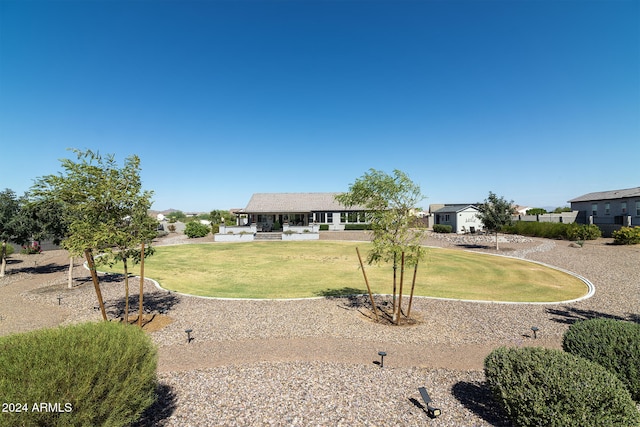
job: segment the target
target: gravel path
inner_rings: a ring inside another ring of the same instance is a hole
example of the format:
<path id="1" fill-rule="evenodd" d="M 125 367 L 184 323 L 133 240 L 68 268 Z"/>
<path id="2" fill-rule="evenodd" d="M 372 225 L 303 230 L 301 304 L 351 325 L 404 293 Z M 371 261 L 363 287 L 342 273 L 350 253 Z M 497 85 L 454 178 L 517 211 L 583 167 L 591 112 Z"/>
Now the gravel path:
<path id="1" fill-rule="evenodd" d="M 493 403 L 483 382 L 482 363 L 486 354 L 499 345 L 540 345 L 559 349 L 563 332 L 576 319 L 603 316 L 640 321 L 640 247 L 615 247 L 606 239 L 586 243 L 582 248 L 570 247 L 568 242 L 505 236 L 500 243 L 500 253 L 555 265 L 586 277 L 597 287 L 593 298 L 568 304 L 508 304 L 463 302 L 421 298 L 414 301 L 412 310 L 421 322 L 413 326 L 391 327 L 372 323 L 363 313 L 364 298 L 317 299 L 298 301 L 228 301 L 187 297 L 157 290 L 149 280 L 145 284 L 145 306 L 169 316 L 175 321 L 161 330 L 150 334 L 159 347 L 160 398 L 144 425 L 181 426 L 329 426 L 418 425 L 460 426 L 510 425 Z M 77 270 L 74 289 L 66 289 L 66 266 L 54 267 L 64 261 L 64 254 L 47 253 L 38 257 L 39 270 L 26 257 L 23 263 L 9 265 L 11 274 L 0 280 L 0 335 L 52 325 L 100 319 L 100 313 L 94 309 L 96 295 L 85 271 Z M 495 253 L 493 236 L 429 235 L 426 245 Z M 122 305 L 122 284 L 117 276 L 103 277 L 101 288 L 111 317 L 117 315 Z M 417 388 L 425 385 L 443 413 L 437 420 L 430 419 L 421 406 Z M 321 239 L 366 240 L 366 233 L 321 233 Z M 383 369 L 379 366 L 377 351 L 387 351 Z M 531 338 L 531 325 L 540 327 L 538 339 Z M 186 343 L 186 328 L 193 329 L 193 342 Z M 168 236 L 168 243 L 184 243 L 184 239 Z M 132 293 L 136 293 L 138 280 L 131 280 Z"/>

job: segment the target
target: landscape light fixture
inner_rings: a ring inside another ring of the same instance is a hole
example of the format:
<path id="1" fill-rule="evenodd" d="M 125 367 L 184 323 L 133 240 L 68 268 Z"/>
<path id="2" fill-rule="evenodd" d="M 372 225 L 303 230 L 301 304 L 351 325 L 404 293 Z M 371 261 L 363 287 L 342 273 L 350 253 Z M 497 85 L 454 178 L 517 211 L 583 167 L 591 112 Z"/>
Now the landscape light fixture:
<path id="1" fill-rule="evenodd" d="M 438 408 L 431 405 L 432 401 L 425 387 L 419 387 L 418 389 L 422 398 L 426 405 L 428 415 L 433 418 L 437 417 L 441 414 L 441 410 Z"/>
<path id="2" fill-rule="evenodd" d="M 191 339 L 191 336 L 190 335 L 192 331 L 192 329 L 186 329 L 185 331 L 187 334 L 187 343 L 190 343 Z"/>
<path id="3" fill-rule="evenodd" d="M 533 333 L 534 337 L 534 339 L 537 339 L 537 332 L 539 329 L 538 327 L 534 326 L 532 326 L 531 329 Z"/>
<path id="4" fill-rule="evenodd" d="M 58 305 L 61 305 L 61 302 L 62 296 L 60 295 L 57 296 L 58 301 Z"/>
<path id="5" fill-rule="evenodd" d="M 387 354 L 387 353 L 383 351 L 379 351 L 378 354 L 381 357 L 380 366 L 382 369 L 384 366 L 384 358 Z"/>

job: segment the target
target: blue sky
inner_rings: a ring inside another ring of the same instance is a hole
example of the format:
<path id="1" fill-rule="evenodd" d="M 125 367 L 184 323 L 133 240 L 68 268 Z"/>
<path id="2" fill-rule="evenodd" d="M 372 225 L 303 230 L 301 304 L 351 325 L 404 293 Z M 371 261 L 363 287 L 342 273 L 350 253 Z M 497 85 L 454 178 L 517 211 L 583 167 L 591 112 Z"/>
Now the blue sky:
<path id="1" fill-rule="evenodd" d="M 0 1 L 0 187 L 24 193 L 37 177 L 60 171 L 60 158 L 73 158 L 70 147 L 115 154 L 119 160 L 136 153 L 141 159 L 145 189 L 154 190 L 154 208 L 199 211 L 244 207 L 254 192 L 344 191 L 370 168 L 386 171 L 402 170 L 418 183 L 427 199 L 422 203 L 471 203 L 484 200 L 490 191 L 525 206 L 565 206 L 567 200 L 591 192 L 640 186 L 640 2 L 636 1 L 204 1 Z"/>

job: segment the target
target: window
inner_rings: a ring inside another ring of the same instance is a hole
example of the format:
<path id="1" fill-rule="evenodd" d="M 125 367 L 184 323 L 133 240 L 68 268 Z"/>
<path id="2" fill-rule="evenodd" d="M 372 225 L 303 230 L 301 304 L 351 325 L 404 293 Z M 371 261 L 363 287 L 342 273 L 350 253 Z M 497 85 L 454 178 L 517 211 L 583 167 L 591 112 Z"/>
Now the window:
<path id="1" fill-rule="evenodd" d="M 325 215 L 327 215 L 326 220 L 327 223 L 333 223 L 333 212 L 329 212 Z"/>
<path id="2" fill-rule="evenodd" d="M 325 223 L 326 221 L 326 213 L 324 212 L 316 212 L 315 215 L 315 221 L 319 223 Z"/>
<path id="3" fill-rule="evenodd" d="M 622 214 L 626 214 L 627 212 L 627 203 L 628 202 L 625 201 L 621 202 L 621 212 Z"/>
<path id="4" fill-rule="evenodd" d="M 593 203 L 591 207 L 592 215 L 593 217 L 597 216 L 597 213 L 598 207 L 597 203 Z"/>
<path id="5" fill-rule="evenodd" d="M 640 216 L 640 201 L 636 201 L 635 203 L 636 209 L 636 216 Z"/>
<path id="6" fill-rule="evenodd" d="M 610 215 L 610 203 L 608 202 L 606 203 L 605 204 L 605 215 Z"/>
<path id="7" fill-rule="evenodd" d="M 445 214 L 443 215 L 444 219 L 444 222 L 450 222 L 450 214 Z"/>
<path id="8" fill-rule="evenodd" d="M 342 223 L 346 223 L 347 221 L 347 216 L 346 212 L 340 212 L 340 222 Z"/>

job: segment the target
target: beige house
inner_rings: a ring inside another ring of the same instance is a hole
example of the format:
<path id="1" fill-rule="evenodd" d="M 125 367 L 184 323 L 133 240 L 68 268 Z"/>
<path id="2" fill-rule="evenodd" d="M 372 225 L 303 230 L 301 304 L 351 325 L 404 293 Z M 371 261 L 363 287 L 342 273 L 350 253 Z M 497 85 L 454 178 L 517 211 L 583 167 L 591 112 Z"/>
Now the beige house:
<path id="1" fill-rule="evenodd" d="M 269 231 L 273 229 L 274 225 L 282 227 L 286 224 L 290 226 L 308 226 L 313 224 L 326 225 L 329 230 L 344 230 L 346 224 L 366 224 L 368 220 L 362 207 L 346 207 L 335 200 L 335 196 L 339 193 L 254 193 L 246 207 L 240 212 L 247 216 L 247 225 L 256 224 L 259 231 Z"/>

